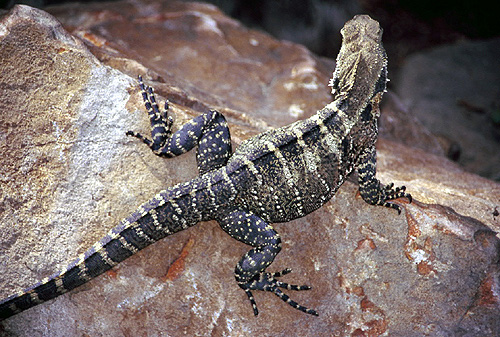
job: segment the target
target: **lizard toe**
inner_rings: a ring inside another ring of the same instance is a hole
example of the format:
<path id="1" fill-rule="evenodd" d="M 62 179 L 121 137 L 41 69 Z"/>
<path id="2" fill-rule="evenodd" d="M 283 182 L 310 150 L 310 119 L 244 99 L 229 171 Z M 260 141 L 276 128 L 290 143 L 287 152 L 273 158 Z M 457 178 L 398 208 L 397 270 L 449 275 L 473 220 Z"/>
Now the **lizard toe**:
<path id="1" fill-rule="evenodd" d="M 259 290 L 272 292 L 282 300 L 294 308 L 308 314 L 318 316 L 318 313 L 314 310 L 303 306 L 294 301 L 286 294 L 282 292 L 279 288 L 298 291 L 311 289 L 311 287 L 306 285 L 298 285 L 290 284 L 277 280 L 276 278 L 287 274 L 292 271 L 288 268 L 280 272 L 272 273 L 265 272 L 257 274 L 250 280 L 247 282 L 239 282 L 239 286 L 245 291 L 253 307 L 254 315 L 258 315 L 258 311 L 256 303 L 251 290 Z"/>

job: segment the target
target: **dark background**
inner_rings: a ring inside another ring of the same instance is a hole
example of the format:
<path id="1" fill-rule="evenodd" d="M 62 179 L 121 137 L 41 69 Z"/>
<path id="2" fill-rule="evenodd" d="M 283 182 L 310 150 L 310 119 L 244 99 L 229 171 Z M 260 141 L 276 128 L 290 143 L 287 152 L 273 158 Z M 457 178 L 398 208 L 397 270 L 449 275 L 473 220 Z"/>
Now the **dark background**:
<path id="1" fill-rule="evenodd" d="M 452 43 L 460 39 L 482 39 L 500 36 L 500 24 L 498 6 L 494 1 L 484 0 L 469 1 L 445 0 L 438 1 L 424 0 L 413 1 L 408 0 L 262 0 L 206 0 L 222 9 L 228 15 L 242 22 L 249 27 L 263 30 L 280 39 L 287 39 L 304 45 L 317 54 L 332 58 L 336 56 L 340 39 L 339 31 L 345 21 L 360 13 L 368 13 L 384 27 L 384 41 L 393 62 L 414 51 L 445 43 Z M 18 3 L 22 3 L 38 8 L 70 2 L 66 0 L 0 0 L 0 8 L 7 9 Z M 81 3 L 92 1 L 77 1 Z"/>
<path id="2" fill-rule="evenodd" d="M 494 1 L 481 0 L 471 1 L 448 0 L 440 1 L 420 0 L 416 1 L 402 0 L 358 0 L 354 1 L 342 0 L 205 0 L 221 8 L 227 15 L 244 23 L 247 27 L 265 31 L 277 38 L 292 41 L 305 46 L 316 54 L 334 59 L 340 47 L 341 37 L 339 32 L 343 25 L 356 14 L 365 13 L 378 21 L 384 29 L 383 41 L 389 60 L 389 71 L 392 79 L 397 79 L 399 71 L 407 57 L 417 52 L 424 52 L 440 45 L 451 45 L 466 41 L 481 41 L 500 36 L 500 21 L 497 6 Z M 478 122 L 466 125 L 469 130 L 476 129 L 487 130 L 488 138 L 500 147 L 500 104 L 492 108 L 482 109 L 472 107 L 471 113 Z M 39 8 L 71 2 L 66 0 L 0 0 L 0 8 L 8 9 L 18 2 Z M 458 141 L 451 141 L 446 151 L 449 158 L 463 164 L 461 158 L 462 146 L 474 149 L 477 144 L 465 144 L 465 140 L 461 140 L 462 144 Z M 486 173 L 479 169 L 470 169 L 465 165 L 466 169 L 500 182 L 500 170 Z M 488 166 L 495 168 L 495 163 Z M 78 1 L 82 3 L 91 1 Z"/>

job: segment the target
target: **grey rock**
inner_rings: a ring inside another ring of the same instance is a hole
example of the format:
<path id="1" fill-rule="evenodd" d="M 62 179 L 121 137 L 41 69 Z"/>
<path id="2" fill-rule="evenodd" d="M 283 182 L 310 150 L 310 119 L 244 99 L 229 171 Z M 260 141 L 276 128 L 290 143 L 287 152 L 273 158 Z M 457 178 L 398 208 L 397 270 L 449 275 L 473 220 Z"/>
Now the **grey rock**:
<path id="1" fill-rule="evenodd" d="M 438 47 L 429 51 L 418 53 L 407 59 L 396 80 L 397 91 L 402 101 L 416 118 L 422 122 L 431 132 L 445 138 L 449 143 L 458 144 L 462 150 L 458 161 L 466 170 L 500 181 L 500 131 L 494 121 L 500 110 L 500 71 L 500 37 L 486 41 L 465 41 L 452 45 Z"/>

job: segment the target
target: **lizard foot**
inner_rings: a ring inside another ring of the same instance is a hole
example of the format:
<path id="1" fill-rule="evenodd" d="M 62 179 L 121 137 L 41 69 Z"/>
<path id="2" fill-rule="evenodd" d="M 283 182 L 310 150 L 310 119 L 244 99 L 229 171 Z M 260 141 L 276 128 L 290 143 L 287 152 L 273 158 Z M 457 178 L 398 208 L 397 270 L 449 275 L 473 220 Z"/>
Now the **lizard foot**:
<path id="1" fill-rule="evenodd" d="M 412 198 L 411 194 L 407 193 L 405 193 L 406 187 L 404 186 L 394 188 L 394 184 L 392 183 L 387 185 L 386 185 L 384 189 L 384 194 L 385 198 L 380 204 L 383 206 L 392 208 L 397 210 L 400 215 L 401 211 L 401 207 L 400 206 L 393 203 L 388 202 L 388 201 L 400 198 L 407 198 L 410 204 L 412 202 Z"/>
<path id="2" fill-rule="evenodd" d="M 172 131 L 173 119 L 168 113 L 169 107 L 168 99 L 165 103 L 163 111 L 160 110 L 152 87 L 145 85 L 141 76 L 139 76 L 138 79 L 144 103 L 150 118 L 151 130 L 151 140 L 141 134 L 131 131 L 127 131 L 125 135 L 137 138 L 150 147 L 153 151 L 157 151 L 164 145 L 171 135 Z"/>
<path id="3" fill-rule="evenodd" d="M 239 286 L 245 291 L 252 305 L 255 317 L 258 315 L 258 311 L 256 303 L 251 291 L 252 290 L 272 291 L 274 294 L 294 308 L 308 314 L 318 316 L 318 313 L 314 310 L 307 308 L 290 299 L 289 296 L 282 292 L 279 288 L 298 291 L 311 289 L 311 287 L 306 285 L 298 286 L 279 281 L 275 278 L 288 274 L 292 270 L 287 268 L 280 272 L 272 273 L 267 272 L 256 274 L 252 279 L 247 282 L 238 282 Z"/>

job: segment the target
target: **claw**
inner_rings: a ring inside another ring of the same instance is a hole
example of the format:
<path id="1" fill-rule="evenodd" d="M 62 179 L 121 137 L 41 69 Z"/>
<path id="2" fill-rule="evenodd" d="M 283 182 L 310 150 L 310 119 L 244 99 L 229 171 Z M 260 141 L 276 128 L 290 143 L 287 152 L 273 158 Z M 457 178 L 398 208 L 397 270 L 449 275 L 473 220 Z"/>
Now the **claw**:
<path id="1" fill-rule="evenodd" d="M 278 288 L 275 288 L 273 292 L 281 299 L 285 302 L 287 303 L 294 308 L 299 310 L 305 313 L 310 314 L 316 316 L 318 316 L 318 314 L 315 310 L 305 307 L 290 299 L 289 296 L 284 293 Z"/>
<path id="2" fill-rule="evenodd" d="M 394 188 L 394 184 L 392 183 L 385 186 L 385 200 L 382 201 L 381 205 L 383 206 L 392 208 L 398 211 L 398 214 L 401 214 L 401 207 L 388 201 L 400 198 L 407 198 L 410 204 L 412 202 L 412 198 L 411 194 L 407 193 L 405 193 L 407 187 L 403 186 Z"/>
<path id="3" fill-rule="evenodd" d="M 314 310 L 303 306 L 292 300 L 289 296 L 282 292 L 279 288 L 298 291 L 311 289 L 311 287 L 306 285 L 296 285 L 290 284 L 276 280 L 276 278 L 287 274 L 292 270 L 287 268 L 280 272 L 272 273 L 261 273 L 256 275 L 248 282 L 239 282 L 239 286 L 244 290 L 248 297 L 253 308 L 254 314 L 256 316 L 258 315 L 258 311 L 256 303 L 251 290 L 259 290 L 272 292 L 282 300 L 294 308 L 308 314 L 318 316 L 318 313 Z"/>
<path id="4" fill-rule="evenodd" d="M 254 298 L 252 292 L 248 289 L 244 289 L 245 293 L 247 294 L 248 298 L 251 303 L 253 310 L 255 316 L 257 316 L 259 312 Z"/>
<path id="5" fill-rule="evenodd" d="M 165 111 L 160 111 L 153 88 L 144 84 L 142 77 L 139 74 L 138 79 L 144 104 L 150 119 L 151 129 L 151 139 L 148 138 L 138 133 L 131 131 L 126 132 L 126 136 L 132 136 L 139 139 L 149 147 L 156 153 L 165 143 L 170 136 L 173 122 L 173 118 L 168 113 L 169 104 L 167 99 L 165 103 Z"/>
<path id="6" fill-rule="evenodd" d="M 292 269 L 288 268 L 285 268 L 285 269 L 279 272 L 269 273 L 269 276 L 272 278 L 279 277 L 283 276 L 292 272 Z"/>

